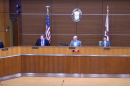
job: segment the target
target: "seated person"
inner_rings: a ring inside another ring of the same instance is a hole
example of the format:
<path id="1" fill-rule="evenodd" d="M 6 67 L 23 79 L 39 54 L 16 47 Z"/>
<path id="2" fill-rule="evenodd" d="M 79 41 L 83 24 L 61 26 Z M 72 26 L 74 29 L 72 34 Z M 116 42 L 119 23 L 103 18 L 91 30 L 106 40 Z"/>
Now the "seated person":
<path id="1" fill-rule="evenodd" d="M 3 41 L 2 43 L 0 39 L 0 48 L 4 48 L 4 46 Z"/>
<path id="2" fill-rule="evenodd" d="M 101 43 L 101 47 L 110 47 L 111 46 L 109 41 L 107 41 L 107 37 L 105 36 L 104 35 L 103 41 Z"/>
<path id="3" fill-rule="evenodd" d="M 36 46 L 50 46 L 50 44 L 48 40 L 44 38 L 43 34 L 42 36 L 41 34 L 40 39 L 38 39 L 35 45 Z"/>
<path id="4" fill-rule="evenodd" d="M 77 40 L 77 36 L 74 36 L 72 42 L 71 40 L 70 46 L 82 46 L 81 43 L 81 41 Z"/>

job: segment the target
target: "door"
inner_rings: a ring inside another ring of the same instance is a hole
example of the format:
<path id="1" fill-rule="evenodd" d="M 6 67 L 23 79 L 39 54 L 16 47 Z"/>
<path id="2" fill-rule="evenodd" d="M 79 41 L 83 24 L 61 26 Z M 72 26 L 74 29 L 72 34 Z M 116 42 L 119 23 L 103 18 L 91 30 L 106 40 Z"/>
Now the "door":
<path id="1" fill-rule="evenodd" d="M 14 18 L 11 18 L 11 45 L 14 46 L 19 46 L 19 40 L 18 39 L 19 37 L 18 32 L 19 34 L 18 29 L 18 19 Z"/>

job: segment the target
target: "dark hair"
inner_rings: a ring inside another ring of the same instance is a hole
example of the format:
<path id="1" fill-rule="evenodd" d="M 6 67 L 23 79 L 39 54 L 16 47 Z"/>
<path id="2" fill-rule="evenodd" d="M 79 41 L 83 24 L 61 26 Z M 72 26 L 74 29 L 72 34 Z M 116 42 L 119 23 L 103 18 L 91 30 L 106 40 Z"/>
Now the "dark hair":
<path id="1" fill-rule="evenodd" d="M 105 36 L 103 37 L 107 39 L 107 36 Z"/>

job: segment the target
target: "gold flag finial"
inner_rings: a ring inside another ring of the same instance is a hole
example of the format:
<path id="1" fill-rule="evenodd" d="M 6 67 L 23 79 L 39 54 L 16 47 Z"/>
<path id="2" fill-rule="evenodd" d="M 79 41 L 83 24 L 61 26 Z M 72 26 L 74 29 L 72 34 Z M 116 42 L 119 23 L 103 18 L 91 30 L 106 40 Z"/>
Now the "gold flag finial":
<path id="1" fill-rule="evenodd" d="M 49 12 L 49 9 L 48 8 L 51 6 L 45 6 L 47 7 L 47 12 Z"/>
<path id="2" fill-rule="evenodd" d="M 107 6 L 107 12 L 109 10 L 109 6 Z"/>

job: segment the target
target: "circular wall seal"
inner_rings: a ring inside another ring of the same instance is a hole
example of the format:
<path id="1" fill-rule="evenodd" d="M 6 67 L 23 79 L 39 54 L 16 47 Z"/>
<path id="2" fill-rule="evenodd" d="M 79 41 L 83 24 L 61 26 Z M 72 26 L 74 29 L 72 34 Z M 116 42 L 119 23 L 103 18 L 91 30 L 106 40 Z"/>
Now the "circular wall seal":
<path id="1" fill-rule="evenodd" d="M 79 8 L 75 8 L 72 12 L 72 16 L 71 14 L 72 18 L 72 20 L 76 22 L 79 22 L 82 18 L 82 12 Z"/>

